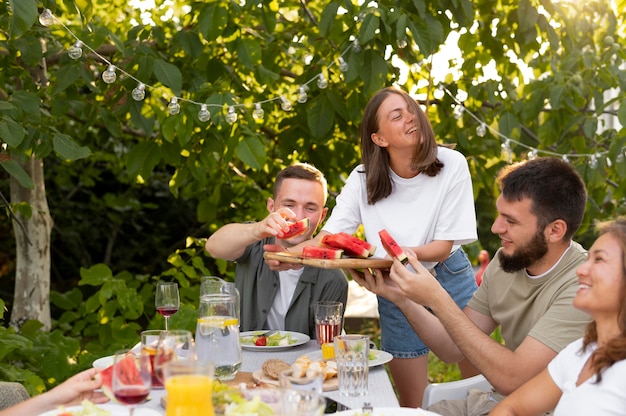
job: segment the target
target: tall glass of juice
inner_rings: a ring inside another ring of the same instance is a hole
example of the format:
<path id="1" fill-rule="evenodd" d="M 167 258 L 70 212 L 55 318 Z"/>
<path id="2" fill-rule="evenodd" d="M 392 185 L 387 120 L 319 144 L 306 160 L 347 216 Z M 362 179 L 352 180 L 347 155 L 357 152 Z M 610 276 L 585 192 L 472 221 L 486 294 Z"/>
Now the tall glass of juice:
<path id="1" fill-rule="evenodd" d="M 166 409 L 165 416 L 214 416 L 214 411 L 212 401 L 212 391 L 214 371 L 214 365 L 206 361 L 199 361 L 191 359 L 171 361 L 163 365 L 163 372 L 165 379 L 165 388 L 167 393 L 166 400 Z"/>

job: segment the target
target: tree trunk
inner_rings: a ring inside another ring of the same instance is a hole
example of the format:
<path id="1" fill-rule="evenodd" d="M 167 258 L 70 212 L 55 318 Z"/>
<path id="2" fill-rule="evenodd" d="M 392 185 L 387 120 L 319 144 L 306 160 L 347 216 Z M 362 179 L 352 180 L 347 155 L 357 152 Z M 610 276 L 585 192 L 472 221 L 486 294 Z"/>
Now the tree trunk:
<path id="1" fill-rule="evenodd" d="M 31 218 L 26 218 L 17 211 L 16 215 L 24 226 L 24 230 L 14 221 L 13 226 L 16 242 L 16 271 L 14 297 L 10 324 L 18 329 L 26 320 L 34 319 L 43 323 L 45 330 L 49 330 L 51 326 L 50 307 L 50 245 L 53 222 L 49 210 L 45 189 L 43 161 L 32 156 L 27 162 L 21 165 L 33 180 L 34 186 L 32 190 L 21 187 L 17 181 L 12 176 L 10 183 L 12 205 L 23 201 L 31 206 L 32 214 Z"/>

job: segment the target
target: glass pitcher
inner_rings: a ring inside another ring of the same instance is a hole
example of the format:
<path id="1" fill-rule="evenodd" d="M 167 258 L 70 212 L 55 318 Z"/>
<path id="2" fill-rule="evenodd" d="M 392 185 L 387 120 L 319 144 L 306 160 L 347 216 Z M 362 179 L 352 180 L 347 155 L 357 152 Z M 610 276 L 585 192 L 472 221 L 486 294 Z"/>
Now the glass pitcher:
<path id="1" fill-rule="evenodd" d="M 242 353 L 239 335 L 239 321 L 237 317 L 237 301 L 236 296 L 225 294 L 205 294 L 200 297 L 200 302 L 198 310 L 198 320 L 195 339 L 196 353 L 198 360 L 213 362 L 215 367 L 215 378 L 222 380 L 232 380 L 241 366 L 242 358 Z"/>

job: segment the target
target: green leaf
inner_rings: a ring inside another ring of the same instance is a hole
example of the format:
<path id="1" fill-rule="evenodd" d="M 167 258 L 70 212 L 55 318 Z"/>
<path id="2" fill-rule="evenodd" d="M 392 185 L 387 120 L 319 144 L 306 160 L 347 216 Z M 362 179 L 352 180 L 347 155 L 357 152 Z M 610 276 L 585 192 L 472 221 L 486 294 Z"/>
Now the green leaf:
<path id="1" fill-rule="evenodd" d="M 334 124 L 335 114 L 332 104 L 328 102 L 325 96 L 324 96 L 317 100 L 313 103 L 308 112 L 308 126 L 313 137 L 319 139 L 325 136 L 331 131 Z"/>
<path id="2" fill-rule="evenodd" d="M 92 154 L 88 147 L 84 146 L 79 146 L 74 142 L 70 136 L 63 134 L 55 133 L 53 140 L 53 144 L 55 152 L 63 159 L 72 161 L 88 157 Z"/>
<path id="3" fill-rule="evenodd" d="M 113 277 L 111 269 L 107 265 L 103 264 L 96 264 L 88 269 L 82 268 L 80 270 L 81 279 L 78 285 L 86 285 L 99 286 L 105 283 L 109 279 Z"/>
<path id="4" fill-rule="evenodd" d="M 263 143 L 255 137 L 250 136 L 246 136 L 238 143 L 236 150 L 236 155 L 246 164 L 255 169 L 261 169 L 266 159 L 265 149 Z"/>
<path id="5" fill-rule="evenodd" d="M 56 80 L 52 87 L 52 93 L 55 95 L 60 93 L 65 90 L 68 86 L 73 85 L 80 76 L 81 75 L 78 67 L 73 65 L 67 66 L 61 66 L 56 72 Z"/>
<path id="6" fill-rule="evenodd" d="M 24 139 L 26 132 L 24 128 L 20 125 L 11 119 L 7 119 L 4 121 L 0 122 L 0 140 L 4 141 L 11 147 L 16 148 L 21 144 Z"/>
<path id="7" fill-rule="evenodd" d="M 126 161 L 129 176 L 133 177 L 140 175 L 147 178 L 149 174 L 160 161 L 160 151 L 157 143 L 150 141 L 143 142 L 132 148 L 127 155 L 127 163 Z"/>
<path id="8" fill-rule="evenodd" d="M 617 112 L 617 116 L 619 121 L 621 125 L 626 126 L 626 98 L 624 98 L 621 102 Z"/>
<path id="9" fill-rule="evenodd" d="M 320 35 L 326 39 L 332 31 L 335 21 L 337 17 L 337 12 L 339 7 L 339 3 L 332 2 L 324 8 L 321 16 L 319 28 L 320 28 Z"/>
<path id="10" fill-rule="evenodd" d="M 14 160 L 2 161 L 0 158 L 0 164 L 11 176 L 15 178 L 22 187 L 29 189 L 33 189 L 34 185 L 32 180 L 23 168 Z"/>
<path id="11" fill-rule="evenodd" d="M 154 66 L 153 70 L 154 74 L 158 81 L 171 88 L 175 95 L 179 95 L 182 89 L 182 74 L 178 68 L 174 65 L 167 62 L 161 59 L 156 59 L 154 62 Z"/>
<path id="12" fill-rule="evenodd" d="M 30 29 L 37 19 L 38 15 L 37 4 L 37 0 L 8 0 L 9 8 L 12 12 L 9 23 L 10 25 L 10 36 L 16 38 L 21 36 Z"/>
<path id="13" fill-rule="evenodd" d="M 371 13 L 365 16 L 359 32 L 359 44 L 364 45 L 374 38 L 375 35 L 380 23 L 379 17 Z"/>

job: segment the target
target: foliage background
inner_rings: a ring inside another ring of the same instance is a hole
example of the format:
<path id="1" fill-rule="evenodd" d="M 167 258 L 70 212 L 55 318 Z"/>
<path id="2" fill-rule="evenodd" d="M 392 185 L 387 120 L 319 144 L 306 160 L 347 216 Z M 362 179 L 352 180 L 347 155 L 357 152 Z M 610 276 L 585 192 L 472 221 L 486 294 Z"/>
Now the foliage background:
<path id="1" fill-rule="evenodd" d="M 576 238 L 587 246 L 593 240 L 592 221 L 624 213 L 624 150 L 626 117 L 624 56 L 625 1 L 552 2 L 547 0 L 421 0 L 366 3 L 347 1 L 157 1 L 156 7 L 142 12 L 129 6 L 125 0 L 9 0 L 0 4 L 0 105 L 0 192 L 9 196 L 9 179 L 28 187 L 30 179 L 14 162 L 33 158 L 45 160 L 45 187 L 55 226 L 51 236 L 53 331 L 43 333 L 36 322 L 28 322 L 17 331 L 8 324 L 0 328 L 0 378 L 22 381 L 33 394 L 49 388 L 102 355 L 135 343 L 140 329 L 163 325 L 153 308 L 153 286 L 159 278 L 179 281 L 184 308 L 172 318 L 173 325 L 193 329 L 199 275 L 219 275 L 232 280 L 233 266 L 206 256 L 202 239 L 227 222 L 262 219 L 275 172 L 296 160 L 310 162 L 327 174 L 332 197 L 340 191 L 345 177 L 359 161 L 357 132 L 362 110 L 370 96 L 381 87 L 399 82 L 423 103 L 441 143 L 454 143 L 468 159 L 473 178 L 480 241 L 467 247 L 473 259 L 482 247 L 493 253 L 500 243 L 488 230 L 494 217 L 495 175 L 505 163 L 526 158 L 529 147 L 559 157 L 566 154 L 587 182 L 590 197 L 585 221 Z M 99 77 L 106 66 L 85 48 L 81 60 L 71 60 L 65 51 L 76 41 L 60 24 L 43 27 L 36 20 L 45 7 L 95 51 L 150 86 L 145 100 L 137 103 L 128 96 L 138 82 L 119 73 L 114 84 L 104 84 Z M 15 262 L 14 231 L 5 208 L 0 225 L 0 302 L 10 310 Z M 441 74 L 432 58 L 452 32 L 458 33 L 461 58 L 451 58 L 449 73 Z M 165 110 L 172 95 L 210 105 L 211 122 L 198 122 L 198 106 L 182 101 L 180 114 L 172 116 Z M 459 119 L 454 116 L 454 100 L 437 88 L 440 81 L 473 113 L 491 128 L 484 137 L 477 133 L 478 122 L 467 112 Z M 296 103 L 297 88 L 322 73 L 331 81 L 325 90 L 311 83 L 306 104 Z M 227 106 L 236 104 L 240 119 L 232 125 L 224 120 Z M 285 112 L 274 98 L 284 95 L 292 100 L 294 109 Z M 261 122 L 252 117 L 253 104 L 263 102 L 265 117 Z M 28 219 L 30 208 L 11 200 L 11 209 Z M 347 73 L 339 71 L 338 58 L 346 49 Z M 511 155 L 503 151 L 504 137 L 510 138 Z M 359 40 L 361 51 L 352 49 L 354 38 Z M 528 79 L 521 67 L 526 66 L 534 76 Z M 140 24 L 149 16 L 156 24 Z M 498 75 L 486 77 L 488 67 Z"/>

